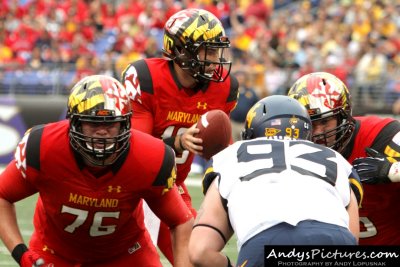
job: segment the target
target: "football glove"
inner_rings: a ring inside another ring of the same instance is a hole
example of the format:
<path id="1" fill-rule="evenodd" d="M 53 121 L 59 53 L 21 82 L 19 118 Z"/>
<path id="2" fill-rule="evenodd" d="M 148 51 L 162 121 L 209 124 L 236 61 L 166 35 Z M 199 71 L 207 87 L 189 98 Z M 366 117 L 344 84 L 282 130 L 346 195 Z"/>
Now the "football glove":
<path id="1" fill-rule="evenodd" d="M 22 267 L 44 267 L 45 263 L 43 259 L 38 254 L 33 251 L 29 250 L 25 244 L 21 243 L 16 246 L 11 253 L 16 262 Z"/>
<path id="2" fill-rule="evenodd" d="M 358 158 L 353 161 L 353 166 L 357 171 L 359 175 L 362 182 L 369 184 L 389 183 L 391 180 L 388 176 L 392 166 L 392 164 L 386 156 L 371 148 L 365 148 L 366 152 L 369 157 L 362 158 Z"/>
<path id="3" fill-rule="evenodd" d="M 30 250 L 28 250 L 23 254 L 20 262 L 20 266 L 23 267 L 44 267 L 45 265 L 45 263 L 43 259 L 36 253 Z"/>

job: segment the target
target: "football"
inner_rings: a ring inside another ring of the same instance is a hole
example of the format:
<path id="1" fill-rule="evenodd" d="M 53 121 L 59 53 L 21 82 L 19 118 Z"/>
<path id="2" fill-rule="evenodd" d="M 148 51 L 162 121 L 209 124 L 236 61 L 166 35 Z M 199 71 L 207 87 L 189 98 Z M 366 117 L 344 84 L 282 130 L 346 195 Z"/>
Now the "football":
<path id="1" fill-rule="evenodd" d="M 208 160 L 213 156 L 228 146 L 230 142 L 232 133 L 230 120 L 227 114 L 221 110 L 211 110 L 201 116 L 196 126 L 200 131 L 195 137 L 203 139 L 203 153 L 202 157 Z"/>

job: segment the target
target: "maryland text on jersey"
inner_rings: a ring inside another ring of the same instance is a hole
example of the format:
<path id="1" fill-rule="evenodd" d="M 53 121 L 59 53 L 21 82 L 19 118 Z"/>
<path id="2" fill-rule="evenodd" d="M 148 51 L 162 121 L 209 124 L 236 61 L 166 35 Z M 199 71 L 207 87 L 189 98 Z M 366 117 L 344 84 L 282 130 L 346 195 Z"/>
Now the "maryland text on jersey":
<path id="1" fill-rule="evenodd" d="M 182 123 L 195 123 L 200 119 L 201 115 L 202 114 L 193 114 L 184 112 L 176 111 L 169 111 L 167 115 L 167 116 L 166 120 L 170 121 L 174 121 Z"/>
<path id="2" fill-rule="evenodd" d="M 68 202 L 81 205 L 83 206 L 96 207 L 108 208 L 113 207 L 113 208 L 118 207 L 119 200 L 118 199 L 104 198 L 94 198 L 74 193 L 70 193 L 69 199 Z"/>

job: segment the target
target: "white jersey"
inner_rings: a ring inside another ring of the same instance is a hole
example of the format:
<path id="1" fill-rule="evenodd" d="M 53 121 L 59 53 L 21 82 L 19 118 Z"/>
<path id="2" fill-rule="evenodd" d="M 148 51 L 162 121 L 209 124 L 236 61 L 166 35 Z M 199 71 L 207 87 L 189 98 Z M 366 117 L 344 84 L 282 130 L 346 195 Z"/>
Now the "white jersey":
<path id="1" fill-rule="evenodd" d="M 226 199 L 230 222 L 237 236 L 239 249 L 243 243 L 258 233 L 275 225 L 284 222 L 294 225 L 303 220 L 316 220 L 349 228 L 349 217 L 346 209 L 350 201 L 350 187 L 348 178 L 352 171 L 352 166 L 337 152 L 326 147 L 302 140 L 273 140 L 265 138 L 259 138 L 251 140 L 237 142 L 213 157 L 213 165 L 214 171 L 220 174 L 217 184 L 221 197 Z"/>

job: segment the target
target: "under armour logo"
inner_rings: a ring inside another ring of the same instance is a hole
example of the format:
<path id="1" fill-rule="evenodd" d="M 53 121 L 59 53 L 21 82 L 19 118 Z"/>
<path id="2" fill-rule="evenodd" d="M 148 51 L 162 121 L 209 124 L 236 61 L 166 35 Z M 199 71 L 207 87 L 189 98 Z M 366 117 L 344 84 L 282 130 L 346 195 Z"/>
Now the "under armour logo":
<path id="1" fill-rule="evenodd" d="M 139 242 L 136 242 L 133 247 L 129 248 L 128 251 L 129 254 L 132 254 L 136 251 L 141 248 L 141 244 L 140 246 Z"/>
<path id="2" fill-rule="evenodd" d="M 206 102 L 202 103 L 201 102 L 197 102 L 197 109 L 201 109 L 206 110 L 207 106 L 207 103 Z"/>
<path id="3" fill-rule="evenodd" d="M 51 249 L 46 245 L 44 245 L 42 249 L 42 251 L 47 251 L 51 253 L 51 254 L 55 254 L 53 249 Z"/>
<path id="4" fill-rule="evenodd" d="M 118 186 L 114 187 L 110 185 L 108 187 L 108 191 L 109 193 L 113 192 L 120 193 L 121 191 L 121 186 Z"/>

